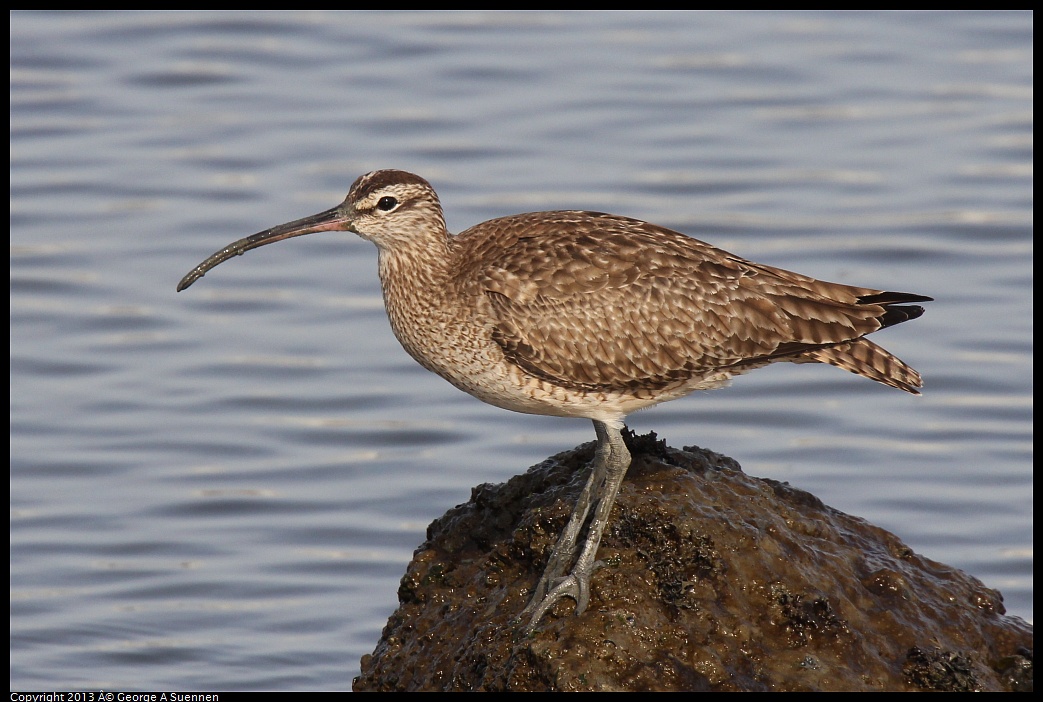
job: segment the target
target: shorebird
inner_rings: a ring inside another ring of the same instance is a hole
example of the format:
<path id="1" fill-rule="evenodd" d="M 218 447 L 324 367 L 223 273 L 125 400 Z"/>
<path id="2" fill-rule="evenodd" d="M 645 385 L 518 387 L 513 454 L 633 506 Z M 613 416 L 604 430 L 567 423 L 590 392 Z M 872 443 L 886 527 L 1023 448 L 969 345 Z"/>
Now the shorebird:
<path id="1" fill-rule="evenodd" d="M 625 417 L 633 411 L 727 383 L 731 377 L 779 361 L 826 363 L 915 395 L 922 384 L 919 373 L 865 337 L 873 332 L 920 316 L 929 297 L 826 282 L 744 259 L 679 233 L 635 219 L 588 211 L 553 211 L 514 215 L 483 222 L 455 236 L 448 233 L 438 195 L 423 177 L 397 170 L 378 170 L 357 178 L 342 204 L 321 213 L 272 228 L 234 242 L 209 257 L 183 278 L 176 289 L 184 290 L 218 264 L 251 249 L 288 238 L 324 231 L 349 231 L 375 243 L 385 307 L 395 336 L 417 363 L 482 401 L 517 412 L 591 419 L 598 442 L 589 477 L 521 617 L 531 632 L 551 607 L 566 597 L 574 600 L 576 615 L 587 607 L 600 539 L 631 458 L 621 434 Z"/>

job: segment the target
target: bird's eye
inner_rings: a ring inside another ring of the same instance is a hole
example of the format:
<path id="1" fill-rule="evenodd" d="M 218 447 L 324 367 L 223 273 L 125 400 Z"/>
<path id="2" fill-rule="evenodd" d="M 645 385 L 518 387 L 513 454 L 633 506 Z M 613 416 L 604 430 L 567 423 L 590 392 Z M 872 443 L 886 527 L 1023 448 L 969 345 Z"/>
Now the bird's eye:
<path id="1" fill-rule="evenodd" d="M 396 208 L 399 204 L 396 198 L 389 196 L 384 196 L 377 202 L 377 208 L 382 211 L 388 212 Z"/>

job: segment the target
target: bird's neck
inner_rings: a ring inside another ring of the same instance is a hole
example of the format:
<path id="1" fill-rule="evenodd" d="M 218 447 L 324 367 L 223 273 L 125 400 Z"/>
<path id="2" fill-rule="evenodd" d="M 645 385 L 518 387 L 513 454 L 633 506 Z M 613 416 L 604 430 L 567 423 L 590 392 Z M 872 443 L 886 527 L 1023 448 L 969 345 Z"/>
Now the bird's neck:
<path id="1" fill-rule="evenodd" d="M 429 316 L 445 310 L 444 297 L 448 290 L 452 264 L 450 237 L 444 229 L 439 232 L 429 230 L 393 247 L 379 247 L 378 267 L 385 305 L 397 335 L 403 327 L 418 324 L 425 327 Z"/>
<path id="2" fill-rule="evenodd" d="M 451 258 L 451 246 L 449 234 L 443 229 L 437 232 L 432 230 L 412 237 L 406 241 L 398 241 L 392 246 L 378 246 L 378 270 L 385 298 L 404 296 L 430 296 L 433 291 L 443 288 L 450 274 Z"/>
<path id="3" fill-rule="evenodd" d="M 424 367 L 447 378 L 449 372 L 442 362 L 445 355 L 442 350 L 446 340 L 444 330 L 458 325 L 461 304 L 453 299 L 451 244 L 447 234 L 441 241 L 429 241 L 426 250 L 411 249 L 379 250 L 379 270 L 385 306 L 392 329 L 405 350 Z"/>

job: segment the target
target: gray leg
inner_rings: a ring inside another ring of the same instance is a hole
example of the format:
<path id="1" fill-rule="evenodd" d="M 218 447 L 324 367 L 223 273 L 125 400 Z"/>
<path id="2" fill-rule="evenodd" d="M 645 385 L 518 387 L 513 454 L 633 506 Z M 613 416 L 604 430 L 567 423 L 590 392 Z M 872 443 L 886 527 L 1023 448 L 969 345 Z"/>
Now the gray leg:
<path id="1" fill-rule="evenodd" d="M 546 612 L 563 597 L 570 597 L 576 601 L 576 615 L 585 610 L 589 600 L 591 575 L 598 566 L 596 554 L 620 485 L 630 464 L 631 458 L 619 430 L 595 420 L 594 424 L 598 440 L 595 456 L 591 466 L 591 475 L 580 494 L 569 521 L 554 548 L 542 577 L 534 590 L 533 598 L 520 616 L 531 618 L 526 628 L 526 632 L 532 631 Z M 594 511 L 580 555 L 576 558 L 578 539 L 593 506 Z"/>

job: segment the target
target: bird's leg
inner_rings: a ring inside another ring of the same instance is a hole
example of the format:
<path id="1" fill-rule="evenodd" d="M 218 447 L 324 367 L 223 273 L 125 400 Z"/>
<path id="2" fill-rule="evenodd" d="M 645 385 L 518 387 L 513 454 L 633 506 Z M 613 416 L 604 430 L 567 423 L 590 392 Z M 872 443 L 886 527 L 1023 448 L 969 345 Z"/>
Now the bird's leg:
<path id="1" fill-rule="evenodd" d="M 554 548 L 531 601 L 521 614 L 522 618 L 531 617 L 525 631 L 532 631 L 546 612 L 563 597 L 570 597 L 576 601 L 576 615 L 585 610 L 589 600 L 591 575 L 598 565 L 596 554 L 615 499 L 631 460 L 619 429 L 594 419 L 598 443 L 591 469 L 591 475 L 580 494 L 569 521 Z M 580 555 L 575 557 L 580 533 L 593 506 L 594 511 Z"/>
<path id="2" fill-rule="evenodd" d="M 573 508 L 568 522 L 551 553 L 541 578 L 534 591 L 532 601 L 527 611 L 543 598 L 551 588 L 553 583 L 564 575 L 575 559 L 579 535 L 587 520 L 593 501 L 593 494 L 600 494 L 603 488 L 611 450 L 610 445 L 602 440 L 599 430 L 598 443 L 594 458 L 590 465 L 590 475 Z"/>

